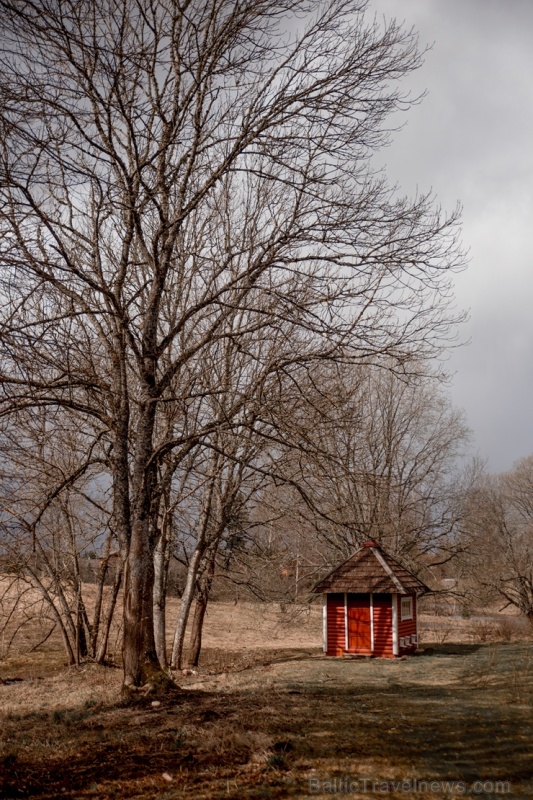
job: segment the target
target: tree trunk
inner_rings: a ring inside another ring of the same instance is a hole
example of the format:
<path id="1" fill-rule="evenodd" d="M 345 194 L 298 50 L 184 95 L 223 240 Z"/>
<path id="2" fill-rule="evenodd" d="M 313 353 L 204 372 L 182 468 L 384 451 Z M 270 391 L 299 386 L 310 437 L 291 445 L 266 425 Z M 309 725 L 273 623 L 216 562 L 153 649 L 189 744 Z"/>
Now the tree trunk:
<path id="1" fill-rule="evenodd" d="M 203 498 L 201 514 L 198 527 L 197 543 L 188 568 L 186 583 L 182 597 L 174 636 L 171 663 L 173 669 L 182 669 L 183 647 L 187 623 L 195 591 L 201 561 L 206 549 L 206 541 L 210 517 L 219 456 L 215 453 L 212 460 L 210 480 Z"/>
<path id="2" fill-rule="evenodd" d="M 196 599 L 192 625 L 190 644 L 189 664 L 194 667 L 198 666 L 202 642 L 202 631 L 215 569 L 215 564 L 216 548 L 206 568 L 206 572 L 199 582 Z"/>
<path id="3" fill-rule="evenodd" d="M 96 662 L 102 664 L 106 661 L 108 646 L 110 631 L 119 591 L 122 583 L 123 567 L 121 564 L 115 576 L 110 599 L 105 620 L 103 624 L 103 633 L 96 652 Z"/>
<path id="4" fill-rule="evenodd" d="M 154 575 L 153 552 L 148 533 L 148 520 L 139 520 L 133 525 L 130 547 L 125 567 L 124 582 L 124 621 L 123 650 L 124 686 L 138 686 L 147 681 L 155 672 L 160 670 L 155 647 L 153 621 L 153 595 Z"/>
<path id="5" fill-rule="evenodd" d="M 164 670 L 168 670 L 168 663 L 166 647 L 166 589 L 169 559 L 169 542 L 165 530 L 166 524 L 164 523 L 157 542 L 154 555 L 154 577 L 153 600 L 154 627 L 155 647 L 160 667 Z"/>
<path id="6" fill-rule="evenodd" d="M 61 615 L 54 603 L 53 599 L 42 582 L 34 571 L 30 569 L 30 573 L 32 585 L 38 589 L 45 600 L 48 604 L 59 627 L 68 661 L 69 666 L 75 664 L 75 654 L 69 637 L 69 633 Z"/>
<path id="7" fill-rule="evenodd" d="M 203 551 L 203 542 L 198 542 L 197 546 L 190 561 L 187 576 L 186 583 L 182 597 L 174 636 L 171 663 L 173 669 L 181 669 L 182 665 L 183 647 L 185 636 L 186 627 L 194 595 L 196 580 Z"/>
<path id="8" fill-rule="evenodd" d="M 144 387 L 141 394 L 140 409 L 134 439 L 135 455 L 133 473 L 129 484 L 128 501 L 124 506 L 124 532 L 131 531 L 128 544 L 123 534 L 121 545 L 125 551 L 124 568 L 123 634 L 122 651 L 124 678 L 123 687 L 138 686 L 148 682 L 158 673 L 162 674 L 157 657 L 154 638 L 153 608 L 155 532 L 151 523 L 153 512 L 154 489 L 156 480 L 156 465 L 151 459 L 153 454 L 153 437 L 156 404 L 153 396 L 154 366 L 153 362 L 148 364 Z M 117 478 L 125 483 L 128 472 L 128 448 L 123 448 L 120 462 L 117 461 Z"/>
<path id="9" fill-rule="evenodd" d="M 198 666 L 202 642 L 202 633 L 204 620 L 207 608 L 208 598 L 202 594 L 199 593 L 196 598 L 192 624 L 190 643 L 189 666 L 194 667 Z"/>
<path id="10" fill-rule="evenodd" d="M 103 555 L 100 561 L 96 584 L 96 596 L 93 619 L 90 635 L 90 653 L 93 658 L 96 658 L 97 652 L 97 646 L 102 614 L 102 609 L 104 594 L 104 588 L 109 566 L 109 560 L 111 556 L 111 549 L 112 533 L 110 532 L 105 542 Z"/>

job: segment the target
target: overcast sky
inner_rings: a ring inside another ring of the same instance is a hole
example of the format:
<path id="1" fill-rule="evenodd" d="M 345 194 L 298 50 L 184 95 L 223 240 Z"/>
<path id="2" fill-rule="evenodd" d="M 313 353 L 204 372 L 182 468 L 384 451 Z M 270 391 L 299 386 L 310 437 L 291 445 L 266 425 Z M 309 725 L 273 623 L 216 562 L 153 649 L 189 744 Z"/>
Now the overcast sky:
<path id="1" fill-rule="evenodd" d="M 471 255 L 468 270 L 455 278 L 458 306 L 469 310 L 470 318 L 462 333 L 471 343 L 452 354 L 448 365 L 455 374 L 450 389 L 454 404 L 463 409 L 474 435 L 474 450 L 487 460 L 490 471 L 508 470 L 516 460 L 533 452 L 533 0 L 370 0 L 370 7 L 389 18 L 393 16 L 419 31 L 421 45 L 432 44 L 422 68 L 408 81 L 416 93 L 427 88 L 428 94 L 422 104 L 410 110 L 405 126 L 385 154 L 389 176 L 407 192 L 432 188 L 442 205 L 451 210 L 457 200 L 463 204 L 463 240 Z"/>

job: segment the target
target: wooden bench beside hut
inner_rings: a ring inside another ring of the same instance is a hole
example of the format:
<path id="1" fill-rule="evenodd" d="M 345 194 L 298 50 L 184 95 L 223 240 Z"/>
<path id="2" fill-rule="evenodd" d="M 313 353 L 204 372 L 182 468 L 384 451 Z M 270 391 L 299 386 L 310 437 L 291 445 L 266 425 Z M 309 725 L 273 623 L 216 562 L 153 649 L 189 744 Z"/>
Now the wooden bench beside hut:
<path id="1" fill-rule="evenodd" d="M 418 645 L 418 622 L 417 597 L 431 590 L 383 550 L 376 542 L 371 540 L 364 543 L 358 551 L 314 586 L 314 592 L 323 594 L 323 649 L 327 656 L 342 656 L 349 654 L 391 658 L 414 653 Z"/>

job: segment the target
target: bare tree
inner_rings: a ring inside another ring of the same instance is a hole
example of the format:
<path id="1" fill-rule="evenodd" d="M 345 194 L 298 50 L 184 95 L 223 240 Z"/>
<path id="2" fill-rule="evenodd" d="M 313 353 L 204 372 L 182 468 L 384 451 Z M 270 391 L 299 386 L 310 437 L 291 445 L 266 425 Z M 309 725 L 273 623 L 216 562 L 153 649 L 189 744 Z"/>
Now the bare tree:
<path id="1" fill-rule="evenodd" d="M 62 636 L 68 661 L 74 664 L 87 655 L 100 661 L 104 659 L 118 588 L 113 590 L 104 616 L 105 587 L 112 547 L 116 547 L 116 540 L 109 524 L 109 510 L 106 506 L 106 475 L 102 473 L 105 457 L 92 430 L 64 428 L 64 424 L 73 422 L 59 412 L 53 421 L 42 410 L 30 413 L 25 411 L 18 414 L 16 427 L 8 423 L 0 436 L 0 509 L 3 530 L 0 539 L 0 551 L 3 563 L 18 577 L 20 586 L 29 585 L 40 594 Z M 98 569 L 92 577 L 96 594 L 89 606 L 83 585 L 88 554 L 95 555 L 102 548 Z M 119 568 L 115 575 L 115 583 L 120 582 Z"/>
<path id="2" fill-rule="evenodd" d="M 450 334 L 450 271 L 462 263 L 456 240 L 457 215 L 443 216 L 426 196 L 400 199 L 372 169 L 368 156 L 387 140 L 388 113 L 408 105 L 396 81 L 420 63 L 413 34 L 394 24 L 366 23 L 364 1 L 262 0 L 189 2 L 126 0 L 1 0 L 3 31 L 0 47 L 1 83 L 0 223 L 2 274 L 1 358 L 2 413 L 15 419 L 20 409 L 61 409 L 88 419 L 108 444 L 113 497 L 113 521 L 124 564 L 124 684 L 144 682 L 158 666 L 153 627 L 153 559 L 156 546 L 160 463 L 172 453 L 178 461 L 212 429 L 205 423 L 200 397 L 191 416 L 171 430 L 157 422 L 165 402 L 186 402 L 204 353 L 218 340 L 289 325 L 301 334 L 286 346 L 286 370 L 316 358 L 382 359 L 399 371 L 436 353 Z M 237 327 L 224 324 L 237 308 L 244 310 Z"/>
<path id="3" fill-rule="evenodd" d="M 510 606 L 518 609 L 533 626 L 533 456 L 519 461 L 512 471 L 496 476 L 482 476 L 475 488 L 466 495 L 466 517 L 463 532 L 463 543 L 466 551 L 462 561 L 463 571 L 462 577 L 467 594 L 473 594 L 473 601 L 479 603 L 499 603 L 503 609 Z"/>
<path id="4" fill-rule="evenodd" d="M 315 368 L 301 385 L 303 398 L 283 429 L 286 440 L 293 440 L 293 458 L 288 460 L 289 475 L 300 498 L 300 513 L 316 531 L 334 561 L 348 555 L 364 541 L 373 538 L 414 568 L 420 568 L 420 557 L 431 553 L 434 560 L 446 561 L 457 552 L 462 510 L 462 498 L 468 472 L 462 464 L 469 441 L 468 431 L 462 418 L 439 388 L 438 380 L 429 378 L 406 380 L 388 370 L 337 364 Z"/>

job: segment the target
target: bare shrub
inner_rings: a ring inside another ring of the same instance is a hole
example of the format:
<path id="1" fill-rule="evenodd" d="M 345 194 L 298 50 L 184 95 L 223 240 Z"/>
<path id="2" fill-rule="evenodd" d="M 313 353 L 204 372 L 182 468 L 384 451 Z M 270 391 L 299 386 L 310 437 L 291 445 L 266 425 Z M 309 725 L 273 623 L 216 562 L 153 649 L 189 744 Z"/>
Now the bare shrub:
<path id="1" fill-rule="evenodd" d="M 507 616 L 500 617 L 484 617 L 469 621 L 469 625 L 471 640 L 475 643 L 500 642 L 506 642 L 517 641 L 530 638 L 531 634 L 529 626 L 527 622 L 523 617 Z"/>
<path id="2" fill-rule="evenodd" d="M 496 623 L 490 620 L 484 619 L 480 619 L 476 620 L 472 620 L 470 624 L 470 635 L 473 643 L 484 643 L 498 641 L 498 627 Z"/>
<path id="3" fill-rule="evenodd" d="M 505 641 L 510 642 L 530 638 L 531 636 L 531 630 L 526 620 L 522 617 L 513 617 L 504 617 L 499 620 L 497 626 L 498 630 L 498 634 L 500 641 Z"/>

